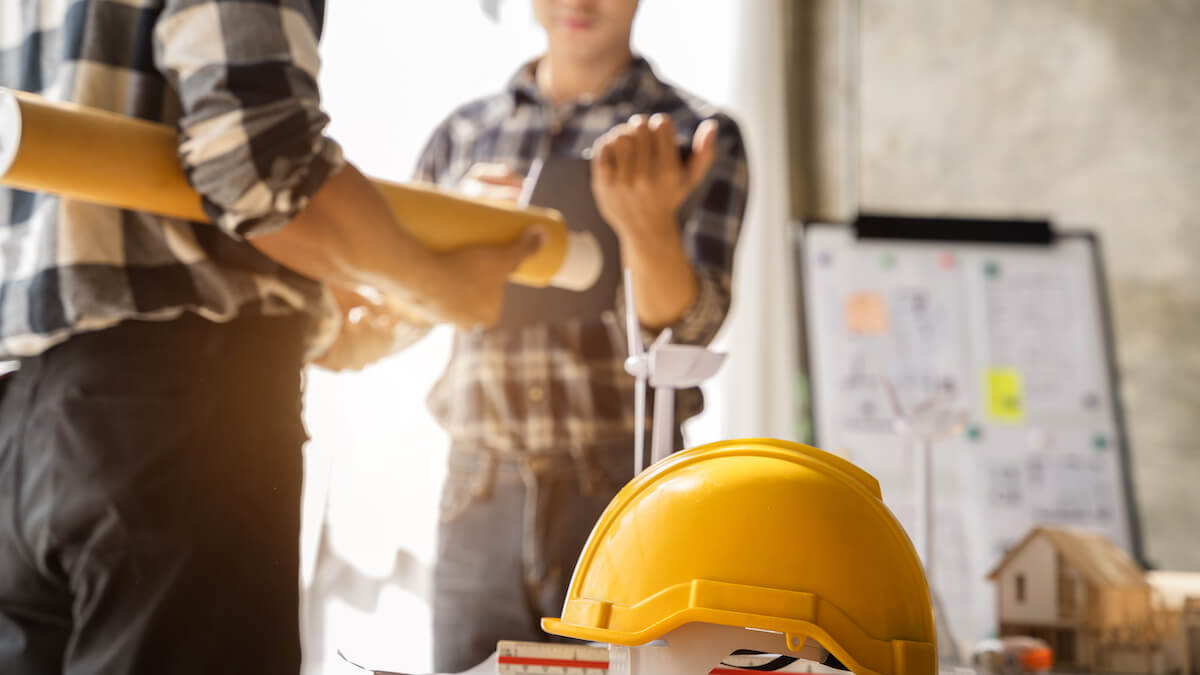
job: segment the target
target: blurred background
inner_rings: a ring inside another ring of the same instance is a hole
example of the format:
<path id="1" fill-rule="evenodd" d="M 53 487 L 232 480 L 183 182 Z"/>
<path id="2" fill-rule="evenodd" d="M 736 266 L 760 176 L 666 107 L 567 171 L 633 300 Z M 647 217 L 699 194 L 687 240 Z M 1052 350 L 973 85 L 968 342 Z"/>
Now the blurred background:
<path id="1" fill-rule="evenodd" d="M 706 385 L 707 410 L 687 428 L 689 445 L 748 435 L 809 441 L 809 419 L 791 244 L 794 225 L 806 221 L 845 222 L 860 211 L 1048 218 L 1058 226 L 1092 228 L 1102 240 L 1144 548 L 1149 562 L 1169 569 L 1200 570 L 1200 451 L 1200 267 L 1200 52 L 1200 2 L 1181 0 L 642 0 L 633 43 L 664 78 L 729 110 L 742 125 L 752 163 L 752 194 L 736 270 L 734 309 L 716 345 L 731 355 L 720 375 Z M 424 396 L 448 359 L 449 333 L 436 332 L 417 346 L 359 373 L 334 375 L 314 368 L 308 374 L 304 561 L 306 673 L 356 672 L 337 653 L 357 662 L 411 672 L 430 671 L 428 596 L 438 496 L 448 441 L 424 409 Z M 449 111 L 464 101 L 494 91 L 545 45 L 527 2 L 357 0 L 329 3 L 321 81 L 333 135 L 366 173 L 392 180 L 408 179 L 425 138 Z"/>

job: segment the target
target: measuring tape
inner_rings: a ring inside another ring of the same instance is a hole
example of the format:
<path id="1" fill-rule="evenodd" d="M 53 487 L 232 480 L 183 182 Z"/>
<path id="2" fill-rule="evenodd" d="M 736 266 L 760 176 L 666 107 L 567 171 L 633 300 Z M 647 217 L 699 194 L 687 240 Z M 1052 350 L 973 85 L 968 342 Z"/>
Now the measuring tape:
<path id="1" fill-rule="evenodd" d="M 579 645 L 506 641 L 500 641 L 496 650 L 498 675 L 605 675 L 609 668 L 609 652 L 608 648 Z M 724 658 L 721 666 L 710 671 L 709 675 L 747 675 L 778 659 L 774 654 L 731 655 Z M 827 667 L 813 661 L 801 660 L 771 671 L 778 673 L 838 673 L 845 675 L 844 671 Z"/>

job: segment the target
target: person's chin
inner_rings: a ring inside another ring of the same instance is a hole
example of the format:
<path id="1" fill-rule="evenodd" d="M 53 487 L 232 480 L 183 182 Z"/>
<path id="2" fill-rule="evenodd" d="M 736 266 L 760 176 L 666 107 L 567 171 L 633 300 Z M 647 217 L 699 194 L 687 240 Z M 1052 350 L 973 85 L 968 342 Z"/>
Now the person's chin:
<path id="1" fill-rule="evenodd" d="M 587 40 L 566 36 L 564 39 L 560 40 L 560 44 L 566 47 L 566 53 L 570 54 L 573 60 L 584 61 L 590 61 L 598 57 L 603 52 L 597 45 Z"/>

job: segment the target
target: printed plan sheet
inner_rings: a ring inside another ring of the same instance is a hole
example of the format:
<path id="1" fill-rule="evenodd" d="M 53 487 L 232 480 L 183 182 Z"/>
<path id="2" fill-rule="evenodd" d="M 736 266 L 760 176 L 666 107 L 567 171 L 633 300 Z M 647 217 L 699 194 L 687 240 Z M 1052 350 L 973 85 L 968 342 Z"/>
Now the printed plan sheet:
<path id="1" fill-rule="evenodd" d="M 962 645 L 994 631 L 994 592 L 986 577 L 1007 548 L 1038 523 L 1078 526 L 1101 531 L 1129 551 L 1133 543 L 1123 461 L 1092 242 L 1086 237 L 1064 237 L 1051 246 L 984 245 L 888 240 L 856 240 L 850 227 L 809 225 L 801 245 L 808 351 L 817 446 L 857 462 L 880 481 L 885 501 L 911 534 L 917 509 L 919 459 L 896 432 L 885 383 L 890 383 L 904 411 L 937 396 L 946 410 L 961 416 L 933 446 L 934 584 L 956 640 Z"/>

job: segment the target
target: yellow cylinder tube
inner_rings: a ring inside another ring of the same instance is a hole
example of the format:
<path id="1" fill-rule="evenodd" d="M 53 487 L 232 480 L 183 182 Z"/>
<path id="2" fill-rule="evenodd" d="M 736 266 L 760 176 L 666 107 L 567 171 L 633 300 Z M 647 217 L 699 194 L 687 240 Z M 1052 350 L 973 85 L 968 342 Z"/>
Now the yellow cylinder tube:
<path id="1" fill-rule="evenodd" d="M 206 223 L 199 196 L 187 182 L 178 162 L 176 130 L 172 127 L 73 104 L 46 101 L 35 95 L 0 88 L 0 184 L 22 190 L 52 193 L 71 199 Z M 548 235 L 540 251 L 523 262 L 511 277 L 514 282 L 536 287 L 555 285 L 582 291 L 594 283 L 602 264 L 597 250 L 571 236 L 559 212 L 550 209 L 522 208 L 463 197 L 420 185 L 374 180 L 402 227 L 433 250 L 445 251 L 468 245 L 510 243 L 531 226 L 540 225 Z"/>

